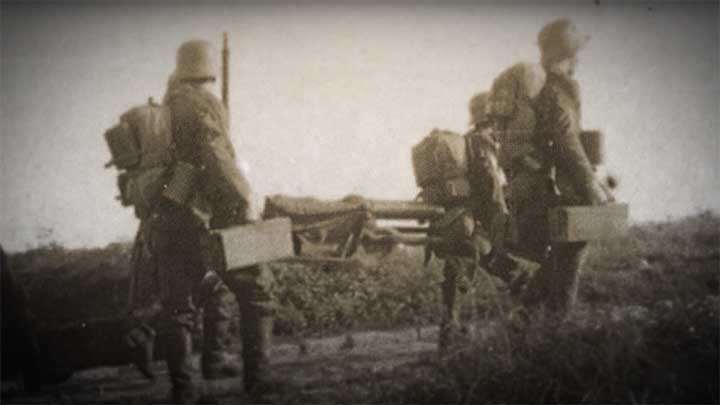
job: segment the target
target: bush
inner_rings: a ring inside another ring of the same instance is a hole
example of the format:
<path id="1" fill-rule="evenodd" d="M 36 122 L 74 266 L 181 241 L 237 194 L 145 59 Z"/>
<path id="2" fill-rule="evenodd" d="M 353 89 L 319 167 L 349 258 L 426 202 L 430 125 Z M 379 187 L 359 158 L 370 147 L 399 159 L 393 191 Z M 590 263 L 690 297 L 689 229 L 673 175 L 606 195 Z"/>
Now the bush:
<path id="1" fill-rule="evenodd" d="M 129 284 L 129 264 L 130 250 L 128 244 L 113 244 L 105 248 L 83 249 L 72 250 L 60 248 L 48 248 L 44 247 L 9 256 L 9 267 L 27 295 L 32 312 L 38 320 L 47 325 L 53 325 L 90 319 L 124 316 L 126 310 Z"/>
<path id="2" fill-rule="evenodd" d="M 541 317 L 525 325 L 512 324 L 500 332 L 463 348 L 446 360 L 436 362 L 431 376 L 421 374 L 408 381 L 400 394 L 392 394 L 394 399 L 407 403 L 652 403 L 716 403 L 718 399 L 718 319 L 720 303 L 717 297 L 708 297 L 683 306 L 668 307 L 661 305 L 643 312 L 625 312 L 612 309 L 577 315 L 570 321 Z M 406 366 L 412 370 L 416 365 Z"/>
<path id="3" fill-rule="evenodd" d="M 657 302 L 669 300 L 687 301 L 710 294 L 717 295 L 719 288 L 717 267 L 720 262 L 720 217 L 709 212 L 703 212 L 698 215 L 667 223 L 652 223 L 633 226 L 624 238 L 597 243 L 592 246 L 579 292 L 581 300 L 589 304 L 640 305 L 651 306 Z"/>
<path id="4" fill-rule="evenodd" d="M 570 320 L 563 321 L 542 316 L 526 322 L 516 317 L 508 320 L 499 308 L 507 308 L 508 300 L 481 277 L 473 312 L 489 320 L 482 336 L 445 360 L 424 359 L 384 373 L 370 373 L 334 402 L 494 403 L 499 402 L 607 402 L 638 403 L 661 402 L 703 403 L 718 402 L 718 352 L 720 232 L 720 218 L 711 212 L 706 212 L 674 222 L 634 225 L 625 238 L 594 244 L 580 285 L 578 309 Z M 401 251 L 374 265 L 349 264 L 335 267 L 274 265 L 279 310 L 275 333 L 298 335 L 319 335 L 361 328 L 387 328 L 436 324 L 440 317 L 440 263 L 435 260 L 429 268 L 422 266 L 419 252 Z M 67 250 L 60 247 L 44 248 L 9 256 L 10 266 L 26 289 L 37 318 L 56 321 L 121 316 L 126 305 L 129 268 L 129 245 L 120 244 L 101 249 Z"/>
<path id="5" fill-rule="evenodd" d="M 435 323 L 439 318 L 439 283 L 442 277 L 436 265 L 425 269 L 409 256 L 400 254 L 377 265 L 368 267 L 356 263 L 330 268 L 319 266 L 276 266 L 275 273 L 277 281 L 275 294 L 280 307 L 279 315 L 276 321 L 276 333 L 291 334 L 320 334 L 364 327 L 384 328 Z"/>
<path id="6" fill-rule="evenodd" d="M 527 322 L 517 319 L 507 319 L 491 328 L 492 332 L 471 342 L 446 359 L 431 361 L 424 360 L 393 371 L 382 378 L 402 382 L 399 388 L 388 387 L 368 401 L 398 403 L 674 403 L 717 403 L 720 377 L 718 370 L 720 306 L 718 282 L 720 219 L 712 213 L 705 212 L 676 222 L 644 224 L 632 227 L 626 238 L 594 244 L 580 287 L 580 304 L 571 319 L 565 321 L 541 315 Z"/>

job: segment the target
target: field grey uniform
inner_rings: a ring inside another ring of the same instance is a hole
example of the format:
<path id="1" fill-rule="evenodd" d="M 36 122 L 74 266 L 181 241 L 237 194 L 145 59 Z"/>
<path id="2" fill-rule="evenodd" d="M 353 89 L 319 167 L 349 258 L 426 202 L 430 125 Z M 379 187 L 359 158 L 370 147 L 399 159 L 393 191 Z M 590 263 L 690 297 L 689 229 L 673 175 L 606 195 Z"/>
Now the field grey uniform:
<path id="1" fill-rule="evenodd" d="M 511 172 L 509 205 L 517 230 L 517 250 L 528 258 L 542 264 L 542 268 L 535 278 L 525 298 L 526 306 L 532 308 L 543 306 L 550 310 L 564 314 L 571 309 L 576 299 L 579 275 L 587 251 L 585 242 L 551 244 L 549 238 L 548 209 L 557 205 L 598 205 L 607 199 L 595 176 L 593 170 L 580 141 L 581 121 L 581 107 L 578 83 L 568 74 L 564 74 L 551 68 L 552 64 L 568 58 L 573 58 L 586 39 L 580 37 L 572 23 L 565 18 L 553 22 L 544 27 L 539 36 L 539 40 L 546 74 L 545 84 L 537 97 L 532 101 L 535 121 L 530 150 L 515 154 Z M 499 99 L 492 102 L 503 104 L 504 100 Z M 507 123 L 495 124 L 503 128 Z"/>
<path id="2" fill-rule="evenodd" d="M 151 242 L 157 255 L 158 266 L 168 274 L 168 293 L 163 302 L 168 369 L 173 387 L 173 401 L 192 401 L 195 393 L 191 370 L 191 328 L 195 310 L 191 296 L 204 276 L 208 263 L 208 228 L 220 228 L 247 223 L 247 214 L 251 190 L 247 181 L 236 165 L 234 150 L 228 136 L 227 112 L 219 99 L 197 81 L 180 79 L 169 90 L 165 100 L 171 111 L 176 164 L 181 162 L 191 165 L 199 174 L 188 203 L 180 205 L 167 198 L 161 202 L 152 220 Z M 246 390 L 251 391 L 263 378 L 267 367 L 272 325 L 273 306 L 270 293 L 273 276 L 265 266 L 253 266 L 238 271 L 217 273 L 237 298 L 241 316 L 241 332 L 243 343 L 244 382 Z M 178 53 L 179 60 L 184 47 L 202 51 L 210 46 L 201 41 L 191 41 L 182 45 Z M 191 61 L 195 55 L 190 52 Z"/>
<path id="3" fill-rule="evenodd" d="M 440 352 L 445 352 L 462 333 L 461 315 L 460 311 L 464 300 L 474 291 L 478 266 L 510 285 L 520 281 L 525 270 L 503 252 L 503 242 L 508 211 L 503 190 L 504 182 L 504 175 L 498 163 L 499 146 L 489 129 L 484 113 L 488 97 L 488 93 L 481 93 L 471 98 L 470 107 L 472 129 L 465 134 L 468 156 L 468 178 L 471 188 L 470 198 L 464 204 L 467 209 L 467 217 L 463 220 L 472 222 L 472 231 L 468 241 L 479 256 L 471 259 L 465 255 L 453 253 L 451 249 L 446 253 L 443 271 L 444 278 L 441 286 L 443 305 L 443 310 L 438 345 Z M 458 245 L 465 241 L 453 240 L 452 244 Z"/>
<path id="4" fill-rule="evenodd" d="M 141 372 L 150 379 L 155 379 L 151 366 L 154 356 L 154 341 L 155 331 L 149 326 L 148 321 L 153 318 L 159 298 L 168 296 L 167 273 L 157 269 L 156 255 L 150 242 L 150 223 L 149 219 L 152 209 L 140 209 L 136 209 L 136 216 L 141 220 L 134 244 L 131 262 L 132 272 L 129 300 L 133 317 L 143 322 L 128 334 L 127 340 L 133 349 L 133 361 Z M 206 268 L 206 273 L 193 296 L 195 306 L 203 309 L 203 323 L 201 367 L 203 377 L 207 379 L 215 379 L 239 376 L 241 372 L 240 364 L 228 352 L 232 336 L 230 332 L 232 321 L 232 295 L 228 288 L 215 273 Z M 162 154 L 150 151 L 149 156 L 164 156 L 162 165 L 170 165 L 172 151 L 163 150 Z M 164 102 L 166 106 L 173 86 L 178 84 L 176 78 L 171 74 Z M 152 163 L 148 163 L 148 167 L 153 168 Z M 154 196 L 153 201 L 160 197 Z"/>

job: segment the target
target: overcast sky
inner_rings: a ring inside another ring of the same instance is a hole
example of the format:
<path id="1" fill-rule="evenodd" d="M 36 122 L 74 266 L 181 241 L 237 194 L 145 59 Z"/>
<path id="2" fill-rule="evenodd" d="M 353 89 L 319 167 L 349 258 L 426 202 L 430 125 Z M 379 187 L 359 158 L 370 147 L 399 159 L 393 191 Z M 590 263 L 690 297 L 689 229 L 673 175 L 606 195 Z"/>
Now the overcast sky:
<path id="1" fill-rule="evenodd" d="M 0 105 L 0 242 L 11 252 L 54 239 L 69 247 L 94 246 L 131 239 L 137 225 L 131 210 L 116 203 L 115 172 L 102 167 L 110 156 L 102 135 L 125 110 L 153 96 L 161 100 L 178 44 L 190 38 L 203 38 L 221 45 L 222 31 L 229 32 L 231 49 L 231 135 L 241 159 L 247 163 L 258 198 L 276 193 L 334 198 L 353 193 L 375 198 L 410 199 L 416 195 L 409 149 L 434 127 L 463 132 L 468 128 L 467 102 L 474 93 L 488 88 L 497 74 L 517 61 L 538 61 L 537 30 L 556 17 L 568 16 L 592 38 L 581 57 L 577 75 L 582 87 L 584 128 L 604 130 L 607 138 L 607 167 L 622 179 L 618 198 L 629 203 L 633 220 L 640 221 L 687 215 L 705 208 L 720 209 L 718 124 L 720 112 L 718 3 L 620 2 L 591 1 L 567 3 L 409 3 L 386 5 L 366 3 L 241 5 L 100 5 L 96 3 L 60 4 L 1 4 Z"/>

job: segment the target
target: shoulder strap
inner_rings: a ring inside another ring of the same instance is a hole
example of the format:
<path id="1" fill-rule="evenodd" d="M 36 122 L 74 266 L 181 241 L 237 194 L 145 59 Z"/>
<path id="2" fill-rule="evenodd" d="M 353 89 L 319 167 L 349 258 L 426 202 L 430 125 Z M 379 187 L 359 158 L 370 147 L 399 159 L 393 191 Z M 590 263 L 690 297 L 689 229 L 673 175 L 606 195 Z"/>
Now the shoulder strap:
<path id="1" fill-rule="evenodd" d="M 464 137 L 466 153 L 466 157 L 468 164 L 468 169 L 470 169 L 475 159 L 475 152 L 473 146 L 473 142 L 471 138 L 471 133 L 472 135 L 473 131 L 471 131 L 462 136 Z"/>

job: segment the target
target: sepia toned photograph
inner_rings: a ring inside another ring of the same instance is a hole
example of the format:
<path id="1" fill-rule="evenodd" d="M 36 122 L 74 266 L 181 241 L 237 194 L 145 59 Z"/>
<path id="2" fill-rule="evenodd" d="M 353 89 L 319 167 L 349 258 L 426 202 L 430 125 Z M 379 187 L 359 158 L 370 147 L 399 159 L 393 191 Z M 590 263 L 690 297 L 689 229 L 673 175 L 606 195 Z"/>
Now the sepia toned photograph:
<path id="1" fill-rule="evenodd" d="M 388 1 L 339 1 L 138 2 L 0 0 L 0 257 L 2 325 L 2 404 L 720 404 L 720 3 L 716 0 Z"/>

